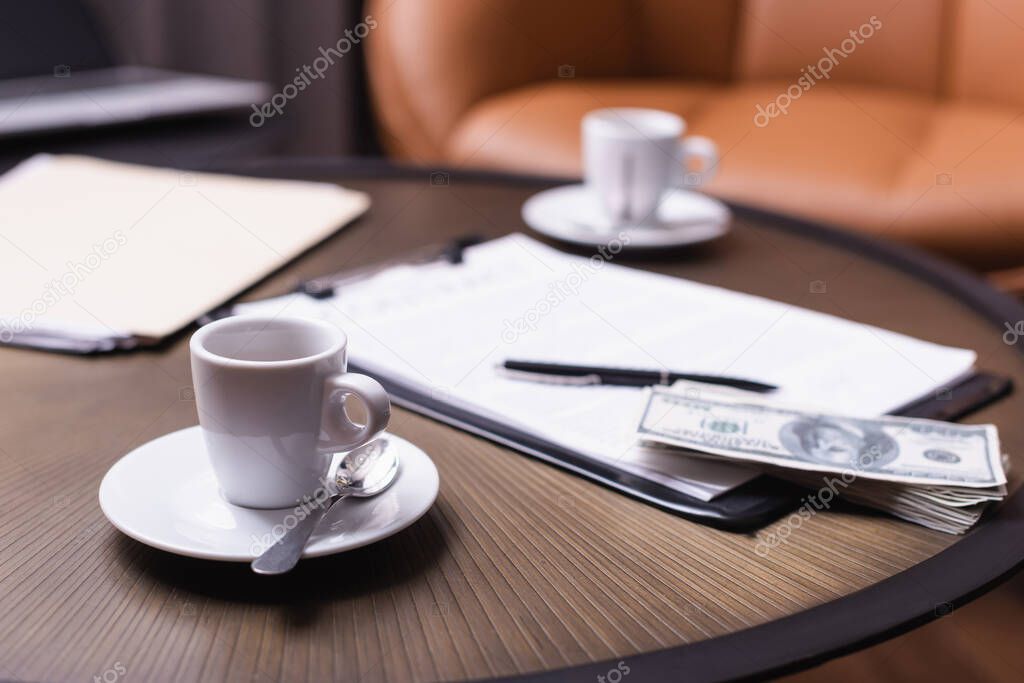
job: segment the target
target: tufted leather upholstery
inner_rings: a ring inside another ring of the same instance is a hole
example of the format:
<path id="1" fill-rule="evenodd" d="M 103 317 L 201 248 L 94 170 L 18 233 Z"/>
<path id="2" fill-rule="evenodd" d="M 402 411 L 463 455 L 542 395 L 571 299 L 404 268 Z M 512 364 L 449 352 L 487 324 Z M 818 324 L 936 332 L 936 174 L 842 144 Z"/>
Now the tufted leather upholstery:
<path id="1" fill-rule="evenodd" d="M 367 10 L 380 24 L 367 40 L 371 87 L 383 142 L 392 155 L 413 161 L 575 176 L 579 174 L 579 120 L 587 110 L 610 106 L 647 106 L 677 112 L 687 119 L 691 132 L 712 136 L 724 155 L 709 193 L 916 243 L 983 269 L 1005 269 L 1024 264 L 1024 0 L 636 0 L 370 0 Z M 794 96 L 786 113 L 765 109 L 788 91 Z M 825 53 L 834 55 L 830 72 L 823 75 Z M 808 65 L 819 68 L 807 88 Z"/>

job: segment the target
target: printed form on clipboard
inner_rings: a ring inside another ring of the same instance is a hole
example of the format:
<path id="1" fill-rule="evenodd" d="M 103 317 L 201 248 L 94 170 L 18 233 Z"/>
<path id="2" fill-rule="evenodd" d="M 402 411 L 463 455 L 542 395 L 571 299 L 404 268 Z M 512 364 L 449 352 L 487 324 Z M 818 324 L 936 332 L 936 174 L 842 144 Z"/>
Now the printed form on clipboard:
<path id="1" fill-rule="evenodd" d="M 656 367 L 682 372 L 735 376 L 779 385 L 779 401 L 826 407 L 833 413 L 880 416 L 969 374 L 977 357 L 973 351 L 943 346 L 879 328 L 747 294 L 617 265 L 607 260 L 565 254 L 518 233 L 466 248 L 461 264 L 443 262 L 396 266 L 344 286 L 331 297 L 319 299 L 301 293 L 236 306 L 233 312 L 316 316 L 336 323 L 349 335 L 350 363 L 359 370 L 416 390 L 425 397 L 496 422 L 707 502 L 757 476 L 757 470 L 667 453 L 635 444 L 635 430 L 643 390 L 616 386 L 566 386 L 515 380 L 497 368 L 507 358 L 616 367 Z"/>

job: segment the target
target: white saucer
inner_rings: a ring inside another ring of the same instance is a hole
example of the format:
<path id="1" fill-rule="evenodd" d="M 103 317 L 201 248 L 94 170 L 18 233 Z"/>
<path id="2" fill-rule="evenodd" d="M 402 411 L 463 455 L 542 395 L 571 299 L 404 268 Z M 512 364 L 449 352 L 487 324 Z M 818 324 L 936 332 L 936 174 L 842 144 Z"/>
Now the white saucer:
<path id="1" fill-rule="evenodd" d="M 221 497 L 198 425 L 159 437 L 125 455 L 107 471 L 98 492 L 103 513 L 116 528 L 140 542 L 170 552 L 195 558 L 229 561 L 250 561 L 275 539 L 272 529 L 278 524 L 278 533 L 289 524 L 294 524 L 293 509 L 259 510 L 233 506 Z M 373 498 L 345 500 L 336 505 L 311 539 L 303 557 L 315 557 L 342 552 L 372 543 L 401 531 L 420 518 L 435 501 L 440 483 L 435 465 L 421 449 L 394 434 L 385 434 L 391 448 L 398 449 L 400 468 L 397 480 L 389 489 Z"/>
<path id="2" fill-rule="evenodd" d="M 526 200 L 522 208 L 522 219 L 534 230 L 553 239 L 579 245 L 596 247 L 606 245 L 621 232 L 629 236 L 629 244 L 624 247 L 647 249 L 677 247 L 705 242 L 721 237 L 729 231 L 731 212 L 722 202 L 697 192 L 676 189 L 670 190 L 659 206 L 657 218 L 649 224 L 633 225 L 617 225 L 605 216 L 599 203 L 583 183 L 553 188 L 539 193 Z"/>

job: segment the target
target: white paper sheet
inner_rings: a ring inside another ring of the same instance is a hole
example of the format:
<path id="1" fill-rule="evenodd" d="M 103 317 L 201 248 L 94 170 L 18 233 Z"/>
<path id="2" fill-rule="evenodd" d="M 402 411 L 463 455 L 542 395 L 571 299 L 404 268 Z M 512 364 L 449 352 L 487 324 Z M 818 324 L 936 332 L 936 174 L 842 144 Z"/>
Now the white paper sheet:
<path id="1" fill-rule="evenodd" d="M 510 379 L 496 367 L 507 358 L 736 376 L 780 385 L 779 400 L 825 407 L 832 413 L 879 415 L 925 395 L 971 370 L 976 356 L 972 351 L 947 347 L 766 299 L 562 253 L 522 235 L 512 235 L 467 249 L 462 265 L 435 264 L 397 267 L 346 287 L 335 298 L 317 301 L 301 294 L 239 307 L 238 312 L 275 312 L 322 317 L 337 323 L 350 337 L 350 357 L 367 371 L 401 380 L 435 396 L 708 501 L 753 477 L 753 470 L 634 446 L 634 435 L 641 398 L 640 389 L 608 386 L 561 386 Z"/>
<path id="2" fill-rule="evenodd" d="M 132 165 L 84 157 L 36 155 L 0 178 L 0 340 L 52 347 L 62 338 L 76 340 L 86 347 L 98 339 L 133 335 L 158 339 L 177 331 L 367 211 L 368 195 L 326 183 L 239 177 Z"/>

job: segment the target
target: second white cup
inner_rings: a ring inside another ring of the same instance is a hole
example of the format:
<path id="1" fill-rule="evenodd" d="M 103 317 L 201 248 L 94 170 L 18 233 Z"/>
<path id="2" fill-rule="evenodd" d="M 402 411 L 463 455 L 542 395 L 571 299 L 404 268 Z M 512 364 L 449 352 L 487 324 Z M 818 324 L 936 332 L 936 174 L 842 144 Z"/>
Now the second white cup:
<path id="1" fill-rule="evenodd" d="M 584 116 L 582 123 L 582 146 L 585 183 L 601 203 L 610 221 L 615 225 L 653 225 L 657 223 L 657 208 L 665 192 L 675 187 L 694 190 L 711 179 L 718 162 L 718 150 L 714 142 L 703 136 L 684 137 L 686 124 L 683 118 L 666 111 L 638 108 L 610 108 L 591 111 Z"/>

